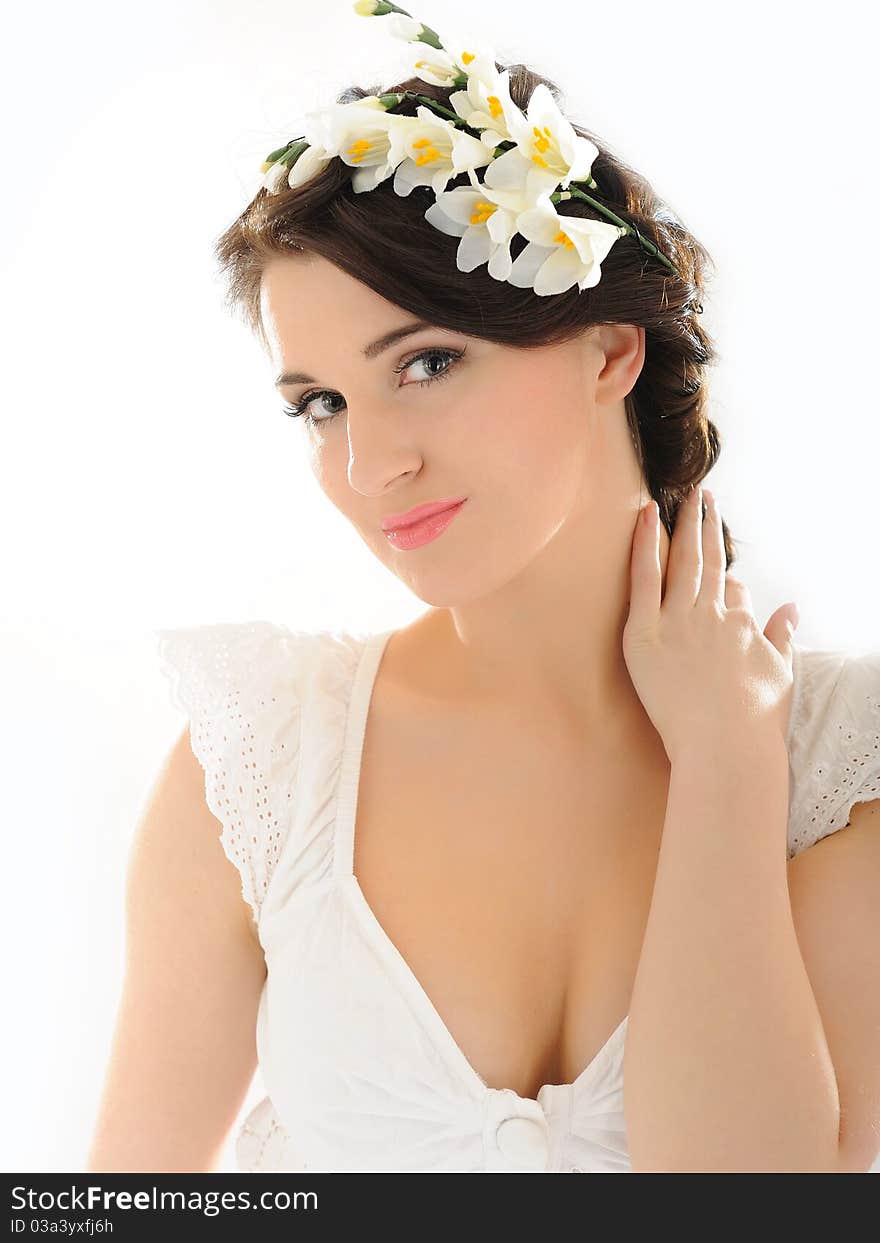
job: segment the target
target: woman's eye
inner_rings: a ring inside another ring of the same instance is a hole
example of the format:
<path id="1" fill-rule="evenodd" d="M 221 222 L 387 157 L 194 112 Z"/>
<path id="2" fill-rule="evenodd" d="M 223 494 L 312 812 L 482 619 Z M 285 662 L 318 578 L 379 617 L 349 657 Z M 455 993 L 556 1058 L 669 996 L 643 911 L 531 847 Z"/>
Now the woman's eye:
<path id="1" fill-rule="evenodd" d="M 325 407 L 324 413 L 326 417 L 315 417 L 308 407 L 315 401 L 319 399 L 322 401 L 326 398 L 334 399 L 340 396 L 329 392 L 320 392 L 313 395 L 308 395 L 296 404 L 282 406 L 283 412 L 291 417 L 303 417 L 305 422 L 312 424 L 328 422 L 338 414 L 338 410 L 328 412 Z"/>
<path id="2" fill-rule="evenodd" d="M 420 385 L 430 384 L 443 379 L 450 374 L 458 361 L 464 356 L 466 349 L 454 350 L 432 348 L 421 352 L 400 364 L 394 371 L 399 374 L 418 364 L 424 366 L 428 373 L 426 378 L 414 381 Z M 341 413 L 341 409 L 329 410 L 323 406 L 323 416 L 314 414 L 309 408 L 313 403 L 327 399 L 332 401 L 342 400 L 339 394 L 334 393 L 330 390 L 317 390 L 306 394 L 297 404 L 285 405 L 281 408 L 284 413 L 293 418 L 302 417 L 306 423 L 313 426 L 329 422 Z M 434 371 L 432 367 L 434 363 L 442 363 L 442 369 Z"/>

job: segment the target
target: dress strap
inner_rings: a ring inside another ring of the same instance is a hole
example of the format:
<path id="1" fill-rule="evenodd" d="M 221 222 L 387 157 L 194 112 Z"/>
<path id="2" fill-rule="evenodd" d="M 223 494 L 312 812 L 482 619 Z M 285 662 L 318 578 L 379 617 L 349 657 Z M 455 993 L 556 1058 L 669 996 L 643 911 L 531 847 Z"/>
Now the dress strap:
<path id="1" fill-rule="evenodd" d="M 381 659 L 387 642 L 395 630 L 390 629 L 368 636 L 365 641 L 353 680 L 344 735 L 340 777 L 337 798 L 334 837 L 334 876 L 352 876 L 354 867 L 354 835 L 361 766 L 367 719 L 373 688 Z"/>

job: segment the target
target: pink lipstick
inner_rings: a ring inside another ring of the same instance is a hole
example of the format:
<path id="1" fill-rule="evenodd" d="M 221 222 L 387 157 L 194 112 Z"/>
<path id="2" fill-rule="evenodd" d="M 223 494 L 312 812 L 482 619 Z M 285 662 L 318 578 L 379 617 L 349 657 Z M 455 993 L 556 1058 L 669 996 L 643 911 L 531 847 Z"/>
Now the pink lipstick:
<path id="1" fill-rule="evenodd" d="M 405 550 L 415 549 L 436 539 L 451 523 L 457 515 L 465 502 L 466 498 L 441 508 L 438 504 L 419 507 L 409 512 L 418 515 L 420 509 L 425 516 L 396 527 L 390 525 L 391 521 L 398 520 L 394 517 L 383 520 L 383 528 L 388 542 L 398 549 Z"/>

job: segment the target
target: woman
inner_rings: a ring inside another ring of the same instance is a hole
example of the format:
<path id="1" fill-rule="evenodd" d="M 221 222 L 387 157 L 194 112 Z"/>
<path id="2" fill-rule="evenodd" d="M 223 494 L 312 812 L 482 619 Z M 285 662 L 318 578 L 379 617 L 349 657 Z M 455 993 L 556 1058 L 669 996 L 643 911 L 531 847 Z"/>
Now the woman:
<path id="1" fill-rule="evenodd" d="M 441 41 L 391 4 L 355 6 L 394 20 L 420 55 L 416 75 L 389 92 L 349 89 L 302 141 L 272 153 L 263 189 L 217 243 L 231 298 L 260 337 L 321 489 L 383 563 L 430 607 L 411 625 L 377 635 L 299 631 L 264 621 L 161 632 L 161 659 L 188 722 L 158 778 L 131 857 L 128 974 L 89 1170 L 210 1170 L 259 1063 L 269 1092 L 240 1128 L 237 1149 L 242 1170 L 823 1171 L 867 1169 L 875 1157 L 880 1077 L 870 1042 L 880 1018 L 876 989 L 880 868 L 879 657 L 796 649 L 785 604 L 759 629 L 746 587 L 730 576 L 734 545 L 714 497 L 700 486 L 720 452 L 704 383 L 715 350 L 699 318 L 709 254 L 637 173 L 558 112 L 558 88 L 533 72 Z"/>

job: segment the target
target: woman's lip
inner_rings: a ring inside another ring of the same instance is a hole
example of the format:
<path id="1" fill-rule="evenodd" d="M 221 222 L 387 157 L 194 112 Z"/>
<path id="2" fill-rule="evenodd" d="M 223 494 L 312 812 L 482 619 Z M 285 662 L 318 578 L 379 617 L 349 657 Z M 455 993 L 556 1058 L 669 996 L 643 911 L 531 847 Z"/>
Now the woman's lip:
<path id="1" fill-rule="evenodd" d="M 386 532 L 403 528 L 419 522 L 424 519 L 463 503 L 466 498 L 451 498 L 441 501 L 428 503 L 414 507 L 405 513 L 389 515 L 381 520 L 382 529 Z"/>
<path id="2" fill-rule="evenodd" d="M 387 542 L 402 551 L 414 550 L 438 538 L 454 521 L 463 508 L 464 500 L 456 505 L 437 511 L 418 522 L 384 532 Z"/>

